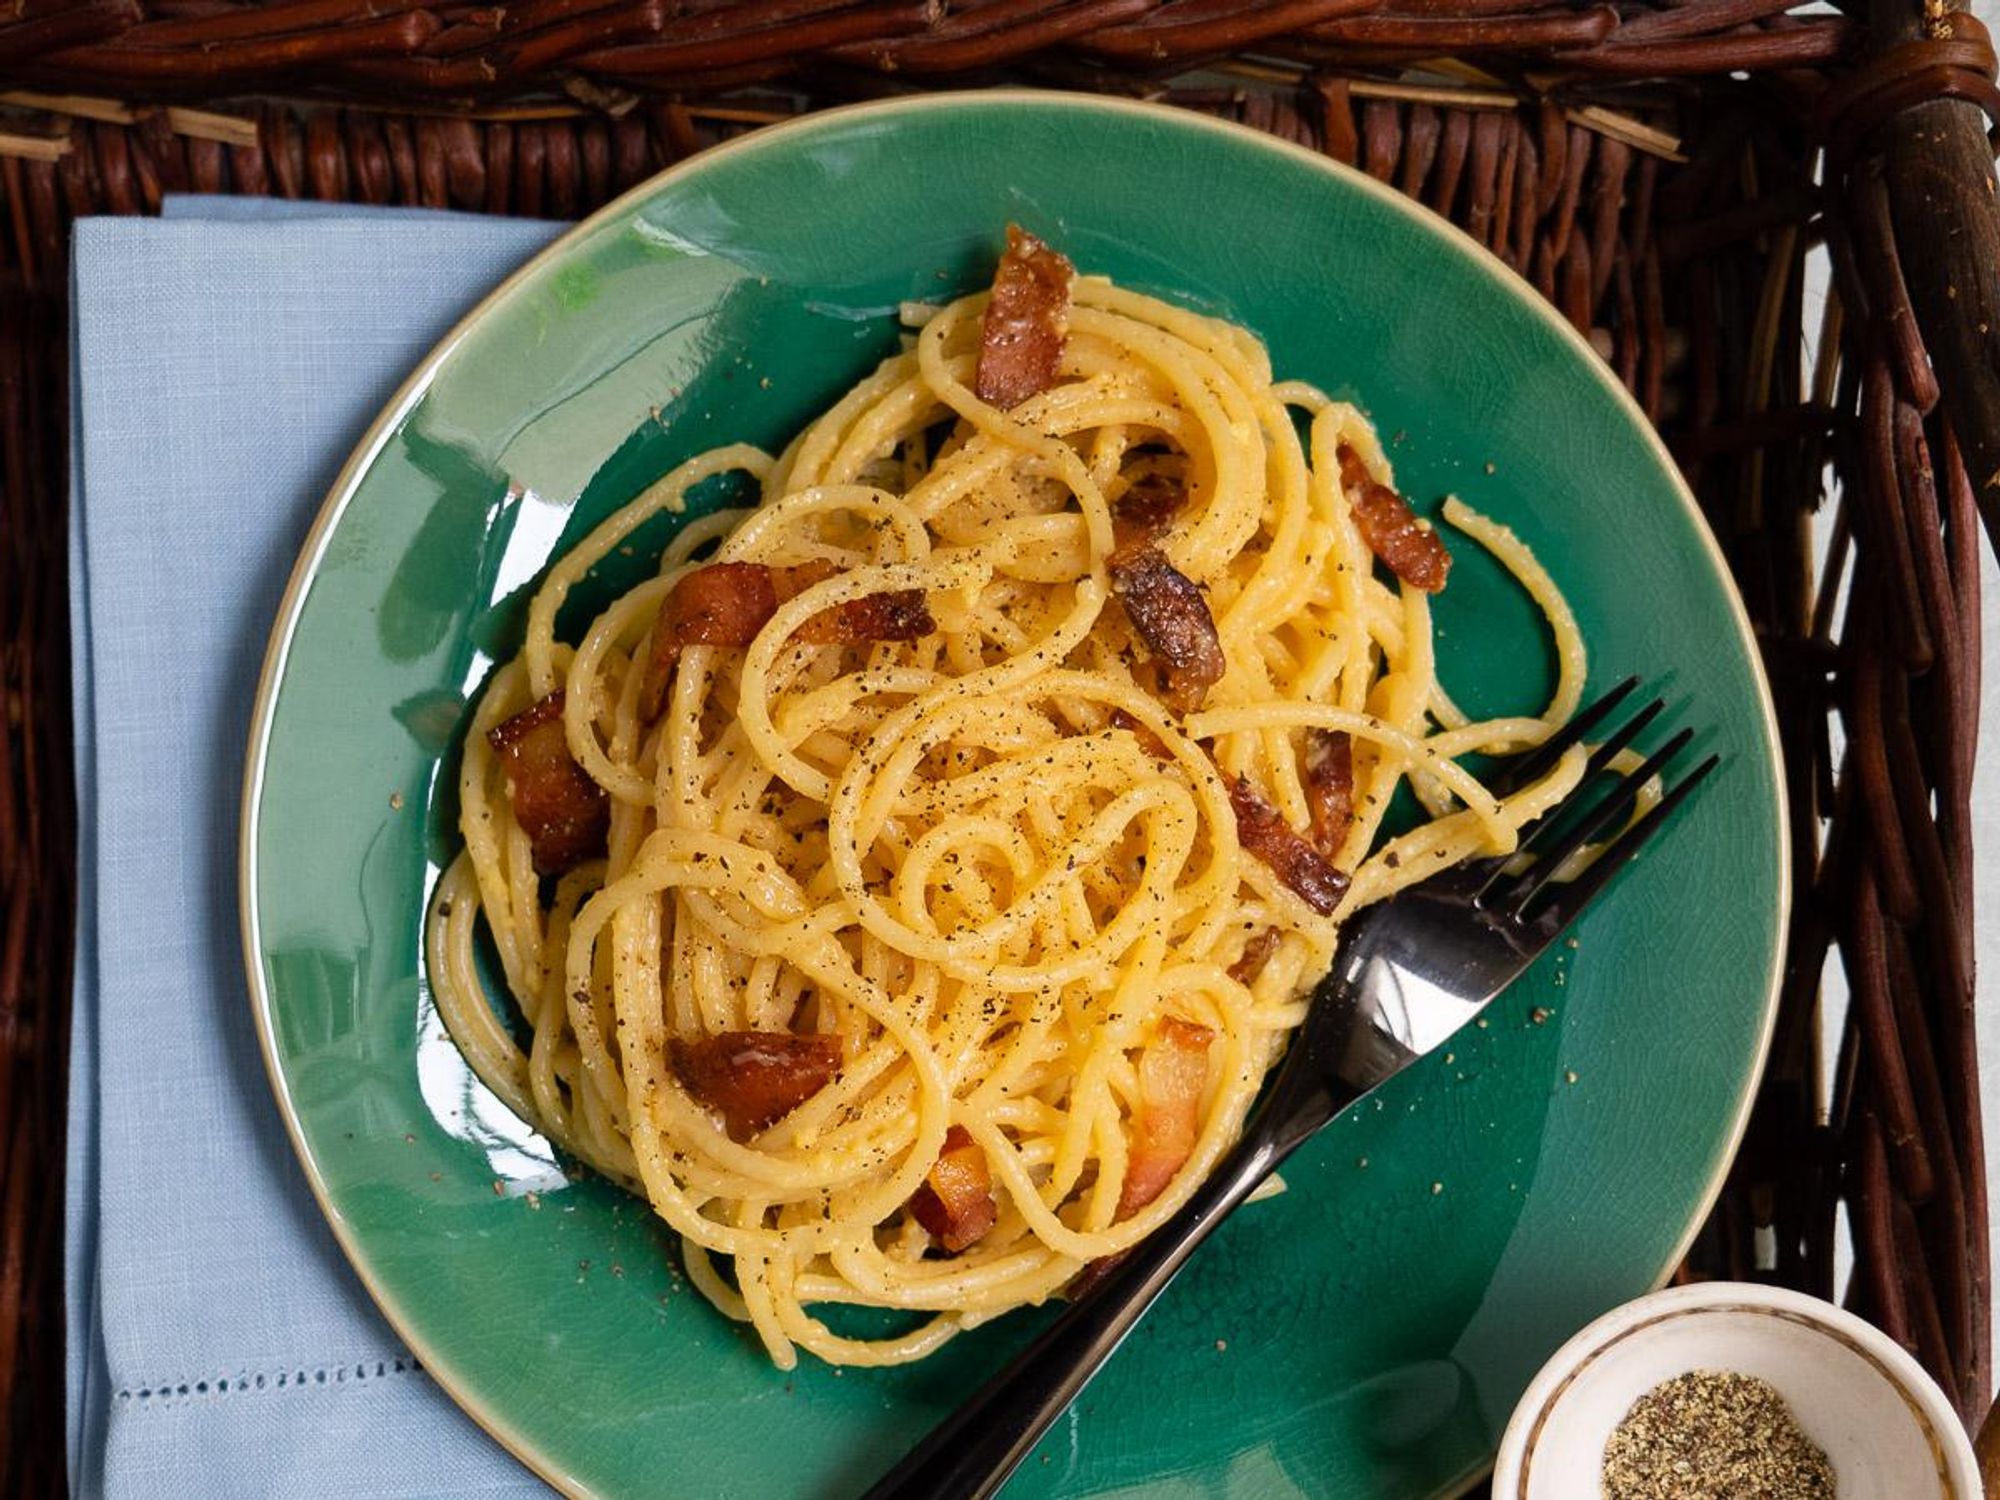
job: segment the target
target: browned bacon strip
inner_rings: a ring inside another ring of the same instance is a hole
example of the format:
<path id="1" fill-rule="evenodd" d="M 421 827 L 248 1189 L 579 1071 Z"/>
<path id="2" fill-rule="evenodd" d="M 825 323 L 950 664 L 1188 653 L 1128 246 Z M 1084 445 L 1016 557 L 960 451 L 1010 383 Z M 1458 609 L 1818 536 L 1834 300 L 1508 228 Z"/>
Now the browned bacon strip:
<path id="1" fill-rule="evenodd" d="M 1113 586 L 1136 630 L 1165 668 L 1166 701 L 1179 713 L 1192 713 L 1200 707 L 1209 686 L 1221 679 L 1227 666 L 1216 627 L 1200 588 L 1149 542 L 1114 552 L 1107 561 Z"/>
<path id="2" fill-rule="evenodd" d="M 671 624 L 671 635 L 677 645 L 747 646 L 775 611 L 777 601 L 769 567 L 758 563 L 727 562 L 710 564 L 683 577 L 670 595 L 665 612 Z"/>
<path id="3" fill-rule="evenodd" d="M 798 628 L 797 639 L 810 644 L 841 645 L 880 641 L 913 641 L 937 629 L 923 591 L 912 589 L 866 595 L 822 610 L 811 616 Z"/>
<path id="4" fill-rule="evenodd" d="M 802 564 L 770 568 L 775 595 L 779 603 L 784 603 L 807 589 L 838 575 L 842 570 L 836 563 L 823 559 L 815 559 Z"/>
<path id="5" fill-rule="evenodd" d="M 1306 732 L 1304 760 L 1304 788 L 1310 816 L 1310 837 L 1315 848 L 1330 861 L 1339 857 L 1353 821 L 1353 769 L 1351 736 L 1347 732 L 1313 728 Z"/>
<path id="6" fill-rule="evenodd" d="M 536 872 L 546 875 L 559 873 L 603 850 L 609 819 L 608 800 L 604 791 L 570 756 L 563 721 L 564 694 L 558 690 L 488 731 L 488 742 L 500 757 L 513 813 L 530 840 Z"/>
<path id="7" fill-rule="evenodd" d="M 664 704 L 668 683 L 684 645 L 748 646 L 775 611 L 777 603 L 770 569 L 763 564 L 724 562 L 704 566 L 682 577 L 664 602 L 654 627 L 651 652 L 641 688 L 639 710 L 644 719 L 656 718 Z"/>
<path id="8" fill-rule="evenodd" d="M 1182 482 L 1157 472 L 1150 472 L 1135 480 L 1111 507 L 1117 545 L 1122 550 L 1140 542 L 1149 541 L 1168 531 L 1174 518 L 1186 503 L 1186 491 Z"/>
<path id="9" fill-rule="evenodd" d="M 1452 558 L 1437 533 L 1420 521 L 1402 496 L 1373 478 L 1352 446 L 1342 444 L 1337 452 L 1343 484 L 1350 493 L 1356 525 L 1371 551 L 1402 581 L 1423 592 L 1436 592 L 1444 588 Z"/>
<path id="10" fill-rule="evenodd" d="M 1172 759 L 1172 752 L 1161 737 L 1142 721 L 1120 708 L 1113 708 L 1109 716 L 1109 721 L 1112 727 L 1131 733 L 1149 756 L 1160 760 Z"/>
<path id="11" fill-rule="evenodd" d="M 1215 1036 L 1210 1029 L 1170 1016 L 1162 1022 L 1155 1040 L 1142 1051 L 1138 1072 L 1140 1098 L 1131 1123 L 1127 1166 L 1114 1219 L 1123 1221 L 1157 1198 L 1184 1164 L 1198 1136 L 1199 1100 L 1207 1078 L 1207 1051 Z M 1126 1257 L 1124 1252 L 1087 1262 L 1066 1285 L 1065 1294 L 1073 1300 L 1086 1294 Z"/>
<path id="12" fill-rule="evenodd" d="M 1312 844 L 1292 829 L 1275 809 L 1242 778 L 1225 776 L 1241 846 L 1268 864 L 1281 881 L 1321 915 L 1329 915 L 1336 910 L 1350 883 L 1348 875 L 1332 865 Z"/>
<path id="13" fill-rule="evenodd" d="M 937 629 L 922 590 L 895 590 L 851 600 L 815 613 L 800 626 L 795 638 L 808 644 L 843 645 L 874 641 L 907 641 L 919 638 Z M 795 566 L 771 569 L 777 597 L 781 603 L 845 570 L 821 558 Z"/>
<path id="14" fill-rule="evenodd" d="M 1067 332 L 1073 266 L 1068 259 L 1016 225 L 1008 225 L 1008 247 L 999 264 L 984 320 L 974 386 L 979 399 L 1008 410 L 1055 383 Z"/>
<path id="15" fill-rule="evenodd" d="M 1139 1102 L 1133 1116 L 1127 1166 L 1115 1218 L 1122 1220 L 1138 1212 L 1162 1193 L 1187 1160 L 1197 1139 L 1199 1102 L 1208 1074 L 1208 1049 L 1215 1037 L 1210 1029 L 1173 1017 L 1165 1018 L 1154 1041 L 1142 1050 L 1138 1066 Z"/>
<path id="16" fill-rule="evenodd" d="M 1265 928 L 1250 938 L 1240 956 L 1227 972 L 1232 979 L 1247 986 L 1254 982 L 1280 945 L 1282 935 L 1274 928 Z"/>
<path id="17" fill-rule="evenodd" d="M 701 1105 L 720 1112 L 731 1138 L 741 1141 L 768 1127 L 814 1095 L 833 1078 L 843 1059 L 841 1041 L 835 1036 L 748 1031 L 723 1033 L 694 1040 L 673 1037 L 669 1042 L 669 1060 L 684 1089 Z"/>
<path id="18" fill-rule="evenodd" d="M 957 1255 L 990 1231 L 999 1213 L 991 1191 L 991 1175 L 985 1154 L 962 1125 L 949 1128 L 939 1156 L 910 1202 L 912 1214 L 946 1251 Z"/>

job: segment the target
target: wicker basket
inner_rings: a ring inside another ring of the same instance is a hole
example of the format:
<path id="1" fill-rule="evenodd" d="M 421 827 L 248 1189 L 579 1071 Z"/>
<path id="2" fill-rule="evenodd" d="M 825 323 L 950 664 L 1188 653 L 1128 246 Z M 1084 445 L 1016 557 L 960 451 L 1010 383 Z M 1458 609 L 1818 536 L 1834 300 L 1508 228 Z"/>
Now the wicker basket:
<path id="1" fill-rule="evenodd" d="M 0 755 L 0 1431 L 0 1483 L 10 1495 L 63 1490 L 61 1224 L 65 1060 L 74 887 L 64 545 L 67 242 L 74 215 L 153 212 L 166 191 L 233 192 L 571 217 L 710 143 L 823 104 L 900 91 L 1018 81 L 1152 97 L 1241 121 L 1351 162 L 1451 218 L 1525 276 L 1590 338 L 1666 436 L 1723 544 L 1763 645 L 1784 729 L 1797 889 L 1779 1031 L 1752 1126 L 1721 1202 L 1681 1275 L 1765 1279 L 1833 1296 L 1837 1206 L 1845 1202 L 1857 1263 L 1846 1300 L 1918 1355 L 1976 1428 L 1990 1401 L 1987 1200 L 1973 1038 L 1970 782 L 1977 715 L 1980 521 L 2000 532 L 2000 230 L 1983 112 L 1995 113 L 1994 54 L 1977 22 L 1937 5 L 1877 0 L 1867 15 L 1789 15 L 1793 0 L 829 0 L 0 0 L 0 574 L 6 726 Z M 1855 997 L 1826 1098 L 1818 1086 L 1821 975 L 1836 950 Z M 1830 250 L 1834 291 L 1819 329 L 1803 327 L 1807 260 Z M 1816 559 L 1809 520 L 1832 504 L 1832 556 Z"/>

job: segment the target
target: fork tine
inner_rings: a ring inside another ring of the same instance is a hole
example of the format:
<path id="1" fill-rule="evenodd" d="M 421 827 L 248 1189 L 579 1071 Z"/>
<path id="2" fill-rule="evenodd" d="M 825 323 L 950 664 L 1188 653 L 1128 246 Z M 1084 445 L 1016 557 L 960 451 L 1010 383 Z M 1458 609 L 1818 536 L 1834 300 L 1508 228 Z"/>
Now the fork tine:
<path id="1" fill-rule="evenodd" d="M 1635 675 L 1626 678 L 1575 715 L 1560 729 L 1532 750 L 1510 761 L 1492 778 L 1491 785 L 1497 796 L 1508 796 L 1531 784 L 1552 770 L 1563 755 L 1593 730 L 1639 685 L 1640 678 Z"/>
<path id="2" fill-rule="evenodd" d="M 1556 918 L 1557 931 L 1569 924 L 1708 775 L 1720 764 L 1720 756 L 1712 754 L 1665 794 L 1656 805 L 1613 840 L 1586 869 L 1573 880 L 1556 887 L 1546 911 Z M 1523 902 L 1514 908 L 1517 919 Z"/>
<path id="3" fill-rule="evenodd" d="M 1614 828 L 1627 817 L 1646 783 L 1662 772 L 1693 738 L 1693 729 L 1683 728 L 1634 772 L 1619 778 L 1619 786 L 1587 813 L 1576 820 L 1551 847 L 1545 849 L 1530 842 L 1529 849 L 1535 856 L 1535 863 L 1510 886 L 1495 896 L 1489 904 L 1521 912 L 1576 852 Z"/>
<path id="4" fill-rule="evenodd" d="M 1655 697 L 1625 724 L 1609 736 L 1594 749 L 1587 762 L 1582 776 L 1577 783 L 1577 791 L 1581 790 L 1588 782 L 1608 769 L 1614 759 L 1628 747 L 1666 708 L 1664 700 Z"/>
<path id="5" fill-rule="evenodd" d="M 1468 861 L 1461 867 L 1484 906 L 1486 892 L 1500 880 L 1508 865 L 1522 852 L 1531 851 L 1536 838 L 1545 835 L 1559 815 L 1576 800 L 1581 789 L 1607 768 L 1612 760 L 1665 709 L 1664 701 L 1656 698 L 1593 750 L 1583 772 L 1571 793 L 1543 814 L 1520 825 L 1516 848 L 1512 853 Z M 1567 726 L 1565 731 L 1583 723 L 1585 733 L 1604 719 L 1608 711 L 1628 696 L 1638 678 L 1628 678 Z M 1546 769 L 1503 789 L 1495 785 L 1500 795 L 1510 795 Z M 1549 761 L 1550 769 L 1567 749 L 1564 745 Z"/>

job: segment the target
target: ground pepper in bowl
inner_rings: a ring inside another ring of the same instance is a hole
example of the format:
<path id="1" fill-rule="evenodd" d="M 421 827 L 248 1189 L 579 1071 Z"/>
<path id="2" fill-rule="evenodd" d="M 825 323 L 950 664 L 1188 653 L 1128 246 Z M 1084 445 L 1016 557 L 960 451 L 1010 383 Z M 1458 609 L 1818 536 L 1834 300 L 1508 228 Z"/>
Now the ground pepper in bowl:
<path id="1" fill-rule="evenodd" d="M 1836 1500 L 1835 1475 L 1825 1453 L 1802 1431 L 1781 1395 L 1765 1380 L 1733 1373 L 1696 1370 L 1661 1383 L 1635 1401 L 1606 1444 L 1602 1474 L 1603 1500 Z"/>

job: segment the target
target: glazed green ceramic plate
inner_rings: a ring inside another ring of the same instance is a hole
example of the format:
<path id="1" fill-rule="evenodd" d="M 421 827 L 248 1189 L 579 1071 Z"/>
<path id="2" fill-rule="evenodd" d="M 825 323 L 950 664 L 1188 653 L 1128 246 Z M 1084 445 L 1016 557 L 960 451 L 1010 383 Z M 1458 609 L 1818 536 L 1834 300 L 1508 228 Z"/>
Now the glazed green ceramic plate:
<path id="1" fill-rule="evenodd" d="M 1381 186 L 1295 148 L 1183 113 L 1065 96 L 971 94 L 855 109 L 756 134 L 665 175 L 589 220 L 504 285 L 426 361 L 369 434 L 328 500 L 276 625 L 253 732 L 242 837 L 249 974 L 280 1104 L 325 1210 L 364 1281 L 428 1369 L 496 1436 L 558 1486 L 584 1494 L 766 1500 L 855 1494 L 1041 1322 L 1043 1311 L 1003 1318 L 915 1368 L 781 1373 L 681 1281 L 669 1243 L 643 1206 L 566 1165 L 473 1079 L 437 1021 L 419 958 L 426 889 L 456 848 L 449 748 L 491 664 L 516 649 L 527 595 L 548 561 L 674 462 L 729 439 L 777 447 L 897 344 L 896 306 L 983 282 L 1010 218 L 1049 236 L 1085 269 L 1244 323 L 1268 340 L 1276 368 L 1363 404 L 1389 441 L 1400 480 L 1428 503 L 1453 490 L 1520 529 L 1566 587 L 1594 649 L 1593 680 L 1647 673 L 1725 759 L 1724 770 L 1562 947 L 1496 1003 L 1488 1025 L 1403 1077 L 1300 1154 L 1286 1195 L 1245 1209 L 1205 1249 L 1008 1489 L 1009 1496 L 1298 1496 L 1407 1500 L 1447 1494 L 1480 1473 L 1537 1362 L 1595 1314 L 1660 1282 L 1712 1198 L 1745 1116 L 1772 1012 L 1785 895 L 1779 769 L 1753 643 L 1715 546 L 1654 436 L 1585 344 L 1472 242 Z M 1466 542 L 1437 614 L 1443 680 L 1477 714 L 1539 707 L 1553 674 L 1539 617 L 1497 569 Z"/>

